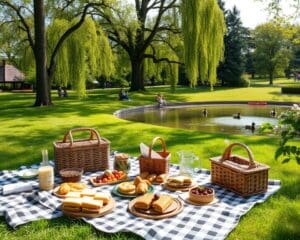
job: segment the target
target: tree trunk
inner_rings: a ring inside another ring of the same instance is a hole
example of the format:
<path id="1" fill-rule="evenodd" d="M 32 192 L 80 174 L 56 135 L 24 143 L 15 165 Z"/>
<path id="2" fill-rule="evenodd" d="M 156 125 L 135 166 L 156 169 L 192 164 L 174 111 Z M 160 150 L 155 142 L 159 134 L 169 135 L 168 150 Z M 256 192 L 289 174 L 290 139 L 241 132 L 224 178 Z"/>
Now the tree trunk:
<path id="1" fill-rule="evenodd" d="M 137 59 L 131 58 L 131 65 L 132 69 L 131 78 L 131 86 L 130 91 L 132 91 L 145 90 L 144 86 L 144 82 L 143 65 L 143 59 Z"/>
<path id="2" fill-rule="evenodd" d="M 47 68 L 46 51 L 46 46 L 45 23 L 45 19 L 44 0 L 34 0 L 34 13 L 35 35 L 35 41 L 34 52 L 36 64 L 36 98 L 34 106 L 52 105 L 51 99 L 50 88 L 48 80 Z"/>
<path id="3" fill-rule="evenodd" d="M 273 74 L 272 70 L 269 74 L 269 84 L 272 85 L 273 85 Z"/>

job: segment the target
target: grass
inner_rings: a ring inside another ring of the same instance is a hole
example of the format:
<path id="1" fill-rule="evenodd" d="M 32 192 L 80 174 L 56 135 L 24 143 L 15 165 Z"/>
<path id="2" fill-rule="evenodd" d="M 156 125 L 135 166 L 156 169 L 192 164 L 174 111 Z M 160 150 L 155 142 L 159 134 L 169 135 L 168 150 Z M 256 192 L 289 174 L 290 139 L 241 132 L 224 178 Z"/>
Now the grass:
<path id="1" fill-rule="evenodd" d="M 149 125 L 141 123 L 131 122 L 117 118 L 111 114 L 118 109 L 147 104 L 153 104 L 156 92 L 162 92 L 169 102 L 235 100 L 300 102 L 300 96 L 293 94 L 281 94 L 281 87 L 271 86 L 258 86 L 246 88 L 217 88 L 212 92 L 206 88 L 177 88 L 175 95 L 167 88 L 162 87 L 150 88 L 145 92 L 129 93 L 132 102 L 121 102 L 117 100 L 118 89 L 91 90 L 86 98 L 79 101 L 71 91 L 69 98 L 58 98 L 53 91 L 53 99 L 54 105 L 50 107 L 33 108 L 34 94 L 0 92 L 0 110 L 1 114 L 0 137 L 0 169 L 14 169 L 22 165 L 29 165 L 41 161 L 41 149 L 45 148 L 49 150 L 50 158 L 53 158 L 53 142 L 62 139 L 65 132 L 71 128 L 85 126 L 93 127 L 112 142 L 111 148 L 120 151 L 124 151 L 136 156 L 138 155 L 138 146 L 140 142 L 150 143 L 154 136 L 162 136 L 166 141 L 168 149 L 172 152 L 172 161 L 178 163 L 177 150 L 192 150 L 201 158 L 201 167 L 210 168 L 209 157 L 220 155 L 225 147 L 224 139 L 228 139 L 232 142 L 236 141 L 246 143 L 252 150 L 256 159 L 271 166 L 270 178 L 282 180 L 281 190 L 265 202 L 256 206 L 242 218 L 239 224 L 229 236 L 229 240 L 237 239 L 241 240 L 256 239 L 300 239 L 299 223 L 300 215 L 300 174 L 300 166 L 293 162 L 282 164 L 274 159 L 274 153 L 279 140 L 275 137 L 231 135 L 218 133 L 212 134 L 200 132 Z M 7 225 L 3 217 L 0 220 L 0 239 L 22 239 L 26 237 L 32 239 L 62 239 L 140 239 L 136 235 L 128 233 L 106 234 L 95 230 L 89 225 L 79 220 L 73 220 L 63 217 L 58 219 L 33 222 L 20 227 L 16 230 L 11 230 Z"/>

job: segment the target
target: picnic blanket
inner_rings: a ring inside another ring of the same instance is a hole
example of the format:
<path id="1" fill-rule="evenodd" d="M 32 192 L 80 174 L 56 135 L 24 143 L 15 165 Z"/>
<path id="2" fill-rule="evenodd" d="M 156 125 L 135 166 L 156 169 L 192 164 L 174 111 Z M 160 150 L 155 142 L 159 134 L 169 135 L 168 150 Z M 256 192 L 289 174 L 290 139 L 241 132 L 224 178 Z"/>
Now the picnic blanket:
<path id="1" fill-rule="evenodd" d="M 132 232 L 146 239 L 161 239 L 165 240 L 172 239 L 225 239 L 238 223 L 241 217 L 245 214 L 257 203 L 262 203 L 270 196 L 280 189 L 280 181 L 276 180 L 269 180 L 267 192 L 249 197 L 241 197 L 216 185 L 212 185 L 219 201 L 213 205 L 197 206 L 184 203 L 184 208 L 182 212 L 173 217 L 161 220 L 155 220 L 139 218 L 133 215 L 126 210 L 130 199 L 124 199 L 120 197 L 113 196 L 116 201 L 116 207 L 112 213 L 102 217 L 91 219 L 83 218 L 84 221 L 92 225 L 97 229 L 107 233 L 124 232 Z M 29 193 L 15 194 L 3 196 L 0 188 L 0 215 L 4 215 L 7 222 L 13 228 L 25 223 L 42 219 L 52 219 L 62 216 L 60 209 L 60 205 L 62 200 L 53 195 L 51 191 L 38 191 L 38 184 L 37 180 L 26 180 L 34 185 L 34 191 Z M 0 187 L 6 184 L 22 181 L 17 176 L 17 171 L 0 171 Z M 196 169 L 195 180 L 200 184 L 210 185 L 210 171 L 205 169 Z M 136 158 L 130 158 L 131 164 L 130 176 L 139 174 L 139 166 Z M 156 192 L 164 191 L 176 197 L 180 193 L 164 190 L 159 185 L 154 187 Z M 107 185 L 95 188 L 96 191 L 111 191 L 114 185 Z M 88 183 L 90 177 L 101 173 L 86 173 L 83 177 L 82 181 Z M 177 174 L 180 168 L 175 165 L 171 165 L 170 170 L 170 174 Z M 56 177 L 54 182 L 59 183 L 61 178 Z M 112 155 L 110 161 L 112 162 L 114 158 Z"/>

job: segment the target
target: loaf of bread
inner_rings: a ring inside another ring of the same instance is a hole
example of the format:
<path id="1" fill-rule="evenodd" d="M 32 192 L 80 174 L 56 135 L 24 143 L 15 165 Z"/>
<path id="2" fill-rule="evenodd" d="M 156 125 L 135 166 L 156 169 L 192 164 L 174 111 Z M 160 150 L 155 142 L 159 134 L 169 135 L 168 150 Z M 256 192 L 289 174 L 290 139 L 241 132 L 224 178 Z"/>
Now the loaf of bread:
<path id="1" fill-rule="evenodd" d="M 160 213 L 164 213 L 165 210 L 172 204 L 173 200 L 173 198 L 172 197 L 168 195 L 163 194 L 159 196 L 158 200 L 155 200 L 152 204 L 153 209 L 158 212 Z"/>
<path id="2" fill-rule="evenodd" d="M 152 193 L 148 193 L 140 197 L 138 197 L 134 205 L 135 208 L 143 209 L 146 210 L 150 208 L 151 206 L 151 204 L 154 198 L 154 194 Z"/>

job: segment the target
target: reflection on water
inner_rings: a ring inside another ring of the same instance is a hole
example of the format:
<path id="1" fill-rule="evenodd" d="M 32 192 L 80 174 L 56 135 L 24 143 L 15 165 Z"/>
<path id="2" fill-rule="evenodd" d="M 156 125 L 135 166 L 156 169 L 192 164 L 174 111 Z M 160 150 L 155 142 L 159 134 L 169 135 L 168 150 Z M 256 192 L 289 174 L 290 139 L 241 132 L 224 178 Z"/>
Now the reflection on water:
<path id="1" fill-rule="evenodd" d="M 241 105 L 213 105 L 209 106 L 205 106 L 189 107 L 190 106 L 174 107 L 163 108 L 148 110 L 150 109 L 145 109 L 144 111 L 134 112 L 123 114 L 121 117 L 128 120 L 148 123 L 157 125 L 164 126 L 209 132 L 221 132 L 238 134 L 257 134 L 257 130 L 262 123 L 268 122 L 274 125 L 277 125 L 277 118 L 271 117 L 270 113 L 274 107 L 275 106 L 263 106 Z M 286 110 L 286 107 L 275 107 L 277 117 L 281 112 Z M 253 133 L 251 130 L 245 128 L 246 124 L 250 126 L 253 121 L 255 124 L 255 129 Z M 234 119 L 233 115 L 240 113 L 241 117 L 240 119 Z M 203 109 L 207 109 L 207 117 L 204 116 Z"/>

